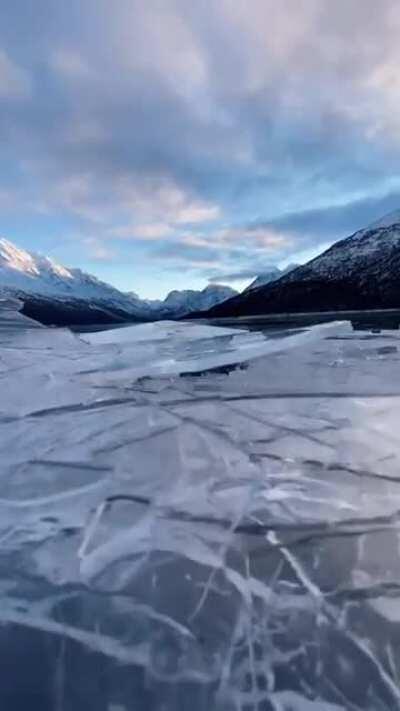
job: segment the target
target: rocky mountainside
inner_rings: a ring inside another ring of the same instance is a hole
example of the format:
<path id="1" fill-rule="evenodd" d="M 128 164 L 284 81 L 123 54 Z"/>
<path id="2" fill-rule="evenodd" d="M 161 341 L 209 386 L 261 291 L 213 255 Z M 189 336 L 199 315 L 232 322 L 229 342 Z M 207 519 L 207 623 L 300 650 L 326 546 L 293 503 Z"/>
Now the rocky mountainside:
<path id="1" fill-rule="evenodd" d="M 206 316 L 217 317 L 290 312 L 295 313 L 313 311 L 392 308 L 400 308 L 400 212 L 394 212 L 369 226 L 336 243 L 322 254 L 304 265 L 298 267 L 275 282 L 248 291 L 210 310 Z"/>

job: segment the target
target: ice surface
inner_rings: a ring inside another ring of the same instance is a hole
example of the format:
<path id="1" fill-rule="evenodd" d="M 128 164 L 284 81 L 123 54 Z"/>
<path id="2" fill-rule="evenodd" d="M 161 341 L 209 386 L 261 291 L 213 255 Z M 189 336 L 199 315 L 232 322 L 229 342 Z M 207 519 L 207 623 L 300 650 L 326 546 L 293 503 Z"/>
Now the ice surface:
<path id="1" fill-rule="evenodd" d="M 344 323 L 295 332 L 264 334 L 189 324 L 153 324 L 81 336 L 59 329 L 34 328 L 9 317 L 0 308 L 0 623 L 1 709 L 28 709 L 33 697 L 40 711 L 232 710 L 327 711 L 366 709 L 373 711 L 400 709 L 400 562 L 399 558 L 400 482 L 399 470 L 400 336 L 397 332 L 355 333 Z"/>

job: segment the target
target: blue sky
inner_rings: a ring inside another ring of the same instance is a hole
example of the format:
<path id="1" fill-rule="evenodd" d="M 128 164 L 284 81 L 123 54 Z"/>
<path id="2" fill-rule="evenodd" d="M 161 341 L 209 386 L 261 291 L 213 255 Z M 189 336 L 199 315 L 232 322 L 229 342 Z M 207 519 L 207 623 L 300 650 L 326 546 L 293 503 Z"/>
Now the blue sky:
<path id="1" fill-rule="evenodd" d="M 52 0 L 2 0 L 0 26 L 0 234 L 28 249 L 43 252 L 69 266 L 78 266 L 121 288 L 149 297 L 163 296 L 172 288 L 201 288 L 211 280 L 241 286 L 270 265 L 306 259 L 342 237 L 400 206 L 400 43 L 400 6 L 397 0 L 230 0 L 94 0 L 59 2 Z"/>

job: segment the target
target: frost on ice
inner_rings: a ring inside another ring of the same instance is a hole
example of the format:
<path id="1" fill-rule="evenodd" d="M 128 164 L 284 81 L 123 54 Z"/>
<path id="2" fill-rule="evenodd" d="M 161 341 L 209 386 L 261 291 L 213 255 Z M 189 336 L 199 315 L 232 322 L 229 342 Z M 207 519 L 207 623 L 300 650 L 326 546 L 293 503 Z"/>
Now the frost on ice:
<path id="1" fill-rule="evenodd" d="M 66 330 L 40 328 L 16 312 L 14 303 L 4 302 L 0 310 L 0 591 L 0 647 L 3 669 L 0 694 L 3 709 L 28 709 L 27 699 L 34 698 L 40 710 L 84 711 L 179 710 L 333 711 L 340 709 L 400 710 L 399 420 L 399 336 L 396 332 L 356 333 L 345 323 L 271 335 L 192 324 L 160 323 L 78 336 Z"/>

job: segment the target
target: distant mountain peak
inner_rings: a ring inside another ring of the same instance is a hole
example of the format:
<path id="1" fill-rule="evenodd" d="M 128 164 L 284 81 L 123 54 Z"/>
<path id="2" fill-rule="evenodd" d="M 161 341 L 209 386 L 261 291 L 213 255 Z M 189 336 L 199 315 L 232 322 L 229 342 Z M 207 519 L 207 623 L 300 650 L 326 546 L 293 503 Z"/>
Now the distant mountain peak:
<path id="1" fill-rule="evenodd" d="M 73 279 L 73 273 L 65 267 L 59 264 L 50 257 L 32 253 L 18 247 L 5 238 L 0 238 L 0 268 L 6 269 L 35 277 L 39 277 L 45 274 L 64 279 Z"/>
<path id="2" fill-rule="evenodd" d="M 204 311 L 238 294 L 235 290 L 228 286 L 212 283 L 207 285 L 202 291 L 190 290 L 184 290 L 180 291 L 176 290 L 171 291 L 167 296 L 163 304 L 166 309 L 173 309 L 175 317 L 197 311 Z"/>

